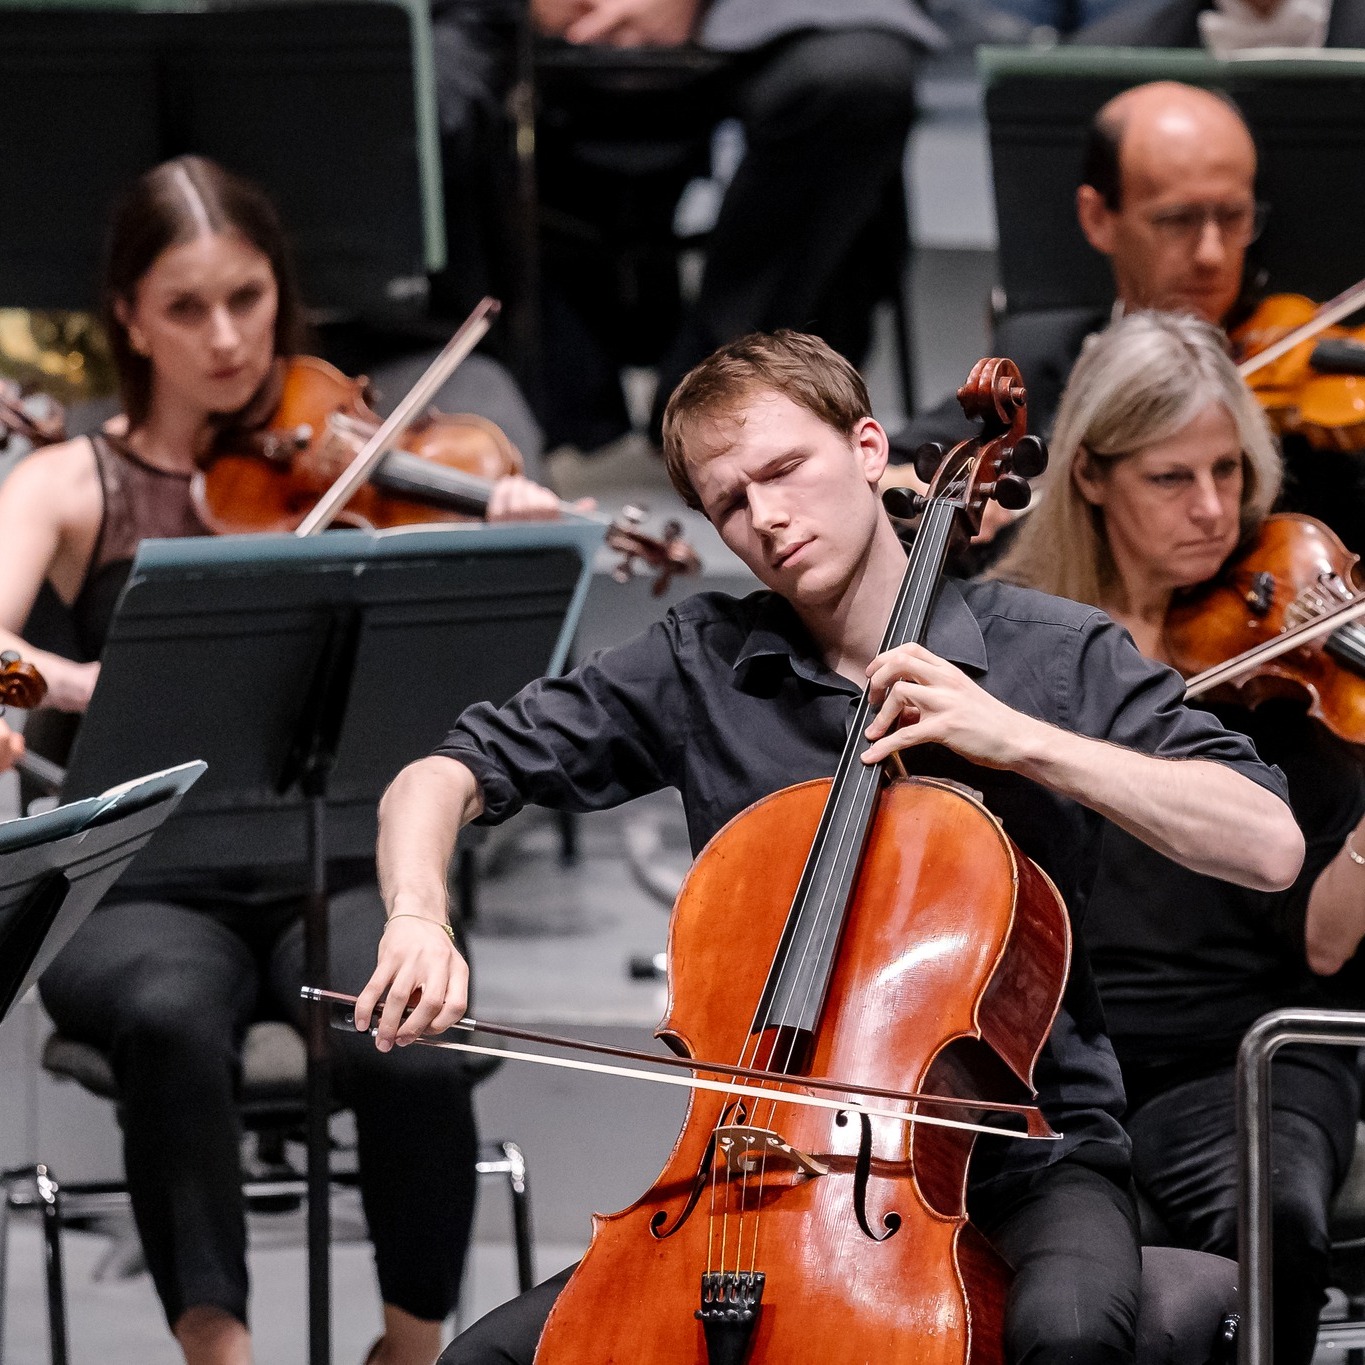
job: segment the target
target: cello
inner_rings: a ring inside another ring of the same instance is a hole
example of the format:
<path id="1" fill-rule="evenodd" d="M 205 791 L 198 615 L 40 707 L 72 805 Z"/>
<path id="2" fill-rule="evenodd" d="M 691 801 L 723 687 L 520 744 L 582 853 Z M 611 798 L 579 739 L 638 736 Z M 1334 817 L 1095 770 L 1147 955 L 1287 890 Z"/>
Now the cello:
<path id="1" fill-rule="evenodd" d="M 761 1097 L 737 1086 L 700 1091 L 658 1182 L 628 1210 L 596 1220 L 592 1246 L 552 1309 L 536 1354 L 539 1365 L 614 1361 L 770 1365 L 788 1362 L 999 1362 L 1006 1273 L 964 1214 L 970 1133 L 913 1122 L 921 1102 L 910 1100 L 896 1117 L 874 1116 L 862 1097 L 895 1089 L 948 1096 L 989 1111 L 1000 1089 L 1025 1090 L 1059 1005 L 1070 949 L 1066 912 L 1047 877 L 1018 851 L 981 803 L 951 783 L 903 778 L 862 762 L 872 705 L 864 692 L 833 778 L 803 783 L 763 798 L 724 827 L 700 854 L 679 897 L 669 937 L 669 1008 L 659 1034 L 686 1058 L 734 1058 L 738 1068 L 768 1074 Z M 924 639 L 949 544 L 972 531 L 987 497 L 1017 496 L 1021 475 L 1010 466 L 1024 434 L 1024 391 L 1009 361 L 980 364 L 962 393 L 968 413 L 985 419 L 983 439 L 954 447 L 933 480 L 882 648 Z M 802 1076 L 841 1076 L 850 1095 L 831 1110 L 806 1106 Z"/>

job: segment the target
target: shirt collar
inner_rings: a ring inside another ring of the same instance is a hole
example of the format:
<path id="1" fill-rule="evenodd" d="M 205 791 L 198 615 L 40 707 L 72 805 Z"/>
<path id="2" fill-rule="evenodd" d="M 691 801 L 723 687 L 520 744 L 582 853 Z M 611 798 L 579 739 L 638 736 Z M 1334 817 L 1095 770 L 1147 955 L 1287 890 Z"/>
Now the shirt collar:
<path id="1" fill-rule="evenodd" d="M 789 602 L 772 592 L 766 596 L 732 665 L 737 673 L 760 659 L 785 661 L 792 672 L 812 682 L 845 690 L 852 685 L 827 667 Z M 944 659 L 979 673 L 987 670 L 988 662 L 984 636 L 956 581 L 943 578 L 931 618 L 926 643 L 928 650 Z"/>

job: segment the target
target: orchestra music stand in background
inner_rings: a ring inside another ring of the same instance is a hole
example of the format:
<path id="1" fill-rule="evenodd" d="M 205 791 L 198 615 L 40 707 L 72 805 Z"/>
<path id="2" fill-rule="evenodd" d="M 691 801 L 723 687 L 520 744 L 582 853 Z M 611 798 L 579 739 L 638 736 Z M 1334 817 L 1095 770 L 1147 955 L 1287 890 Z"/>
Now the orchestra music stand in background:
<path id="1" fill-rule="evenodd" d="M 31 817 L 0 823 L 0 1020 L 34 982 L 203 773 L 203 762 L 188 762 L 169 770 L 131 781 L 105 793 Z M 22 1181 L 36 1182 L 45 1240 L 50 1350 L 54 1365 L 65 1363 L 67 1350 L 57 1188 L 45 1166 L 0 1172 L 0 1334 L 4 1323 L 7 1218 L 14 1187 Z"/>
<path id="2" fill-rule="evenodd" d="M 135 871 L 138 879 L 173 884 L 209 873 L 297 871 L 306 891 L 305 958 L 308 983 L 327 984 L 327 864 L 335 859 L 373 859 L 378 797 L 401 767 L 433 749 L 463 708 L 479 700 L 504 701 L 528 681 L 562 668 L 604 529 L 595 523 L 563 522 L 334 533 L 308 538 L 263 535 L 143 542 L 111 625 L 95 693 L 73 749 L 64 793 L 94 792 L 136 769 L 202 756 L 209 771 Z M 310 1365 L 330 1361 L 328 1010 L 316 1004 L 308 1020 L 308 1220 Z"/>

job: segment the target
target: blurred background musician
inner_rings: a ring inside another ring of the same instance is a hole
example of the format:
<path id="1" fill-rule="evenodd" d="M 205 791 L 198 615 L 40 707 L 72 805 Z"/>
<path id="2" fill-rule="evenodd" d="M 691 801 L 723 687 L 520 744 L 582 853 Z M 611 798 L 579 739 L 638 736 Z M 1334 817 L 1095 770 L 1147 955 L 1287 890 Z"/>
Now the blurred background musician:
<path id="1" fill-rule="evenodd" d="M 942 44 L 942 35 L 913 0 L 711 0 L 532 0 L 531 15 L 543 46 L 579 53 L 582 81 L 611 78 L 588 70 L 589 49 L 642 49 L 642 57 L 713 58 L 694 82 L 681 84 L 668 113 L 677 143 L 697 142 L 704 172 L 710 131 L 727 116 L 743 123 L 745 148 L 708 239 L 698 296 L 673 327 L 647 315 L 642 326 L 660 332 L 655 355 L 626 354 L 632 329 L 616 300 L 628 263 L 587 253 L 546 250 L 542 261 L 544 352 L 541 417 L 549 448 L 566 441 L 591 449 L 624 433 L 630 426 L 617 375 L 621 364 L 659 363 L 654 440 L 665 400 L 683 374 L 716 346 L 750 330 L 790 326 L 816 332 L 858 364 L 868 350 L 868 311 L 882 280 L 895 271 L 906 244 L 903 207 L 888 230 L 886 206 L 901 195 L 902 161 L 915 106 L 913 83 L 917 51 Z M 434 11 L 440 102 L 448 185 L 496 187 L 499 173 L 491 160 L 512 65 L 519 0 L 437 0 Z M 633 175 L 649 187 L 631 197 L 632 213 L 671 234 L 675 205 L 698 166 L 660 145 L 634 169 L 602 160 L 561 166 L 543 134 L 537 145 L 542 216 L 575 221 L 581 235 L 612 239 L 611 215 L 621 212 L 617 187 Z M 491 278 L 498 293 L 497 243 L 487 198 L 467 195 L 450 207 L 450 256 L 462 290 L 453 312 L 469 304 L 473 279 Z M 671 261 L 631 285 L 652 292 L 642 311 L 667 318 L 678 311 L 676 267 Z M 560 122 L 552 96 L 541 90 L 542 126 Z M 630 118 L 630 103 L 617 97 L 623 119 Z"/>
<path id="2" fill-rule="evenodd" d="M 1142 0 L 1138 3 L 1121 5 L 1081 27 L 1072 37 L 1073 42 L 1086 45 L 1148 47 L 1205 47 L 1220 57 L 1247 48 L 1365 48 L 1365 4 L 1360 0 Z"/>
<path id="3" fill-rule="evenodd" d="M 1100 869 L 1081 923 L 1127 1091 L 1135 1179 L 1176 1244 L 1237 1257 L 1234 1063 L 1241 1035 L 1272 1008 L 1337 1004 L 1329 977 L 1351 957 L 1365 932 L 1365 781 L 1357 759 L 1298 703 L 1275 700 L 1253 711 L 1233 704 L 1210 707 L 1226 725 L 1251 736 L 1262 758 L 1283 768 L 1308 851 L 1299 879 L 1284 893 L 1256 893 L 1185 870 L 1111 825 L 1105 826 Z M 1228 359 L 1218 330 L 1192 317 L 1138 311 L 1086 342 L 1061 402 L 1042 498 L 993 575 L 1099 606 L 1128 629 L 1144 654 L 1163 661 L 1167 610 L 1179 595 L 1213 577 L 1232 553 L 1254 536 L 1279 490 L 1279 460 L 1262 411 Z M 1278 1055 L 1272 1097 L 1275 1361 L 1309 1365 L 1328 1274 L 1328 1209 L 1349 1165 L 1361 1103 L 1354 1053 L 1303 1046 Z"/>
<path id="4" fill-rule="evenodd" d="M 1217 93 L 1164 80 L 1135 87 L 1104 104 L 1091 126 L 1076 204 L 1079 223 L 1090 245 L 1110 261 L 1116 302 L 1111 311 L 1081 308 L 1019 314 L 1005 319 L 997 330 L 993 351 L 1018 362 L 1028 388 L 1030 429 L 1045 434 L 1051 432 L 1060 395 L 1086 338 L 1129 309 L 1154 309 L 1188 313 L 1229 331 L 1251 314 L 1259 289 L 1248 268 L 1248 249 L 1258 236 L 1265 211 L 1255 197 L 1257 154 L 1252 135 L 1233 103 Z M 1301 437 L 1285 437 L 1285 506 L 1323 519 L 1355 552 L 1365 550 L 1365 473 L 1356 453 L 1310 448 Z M 913 420 L 894 442 L 903 457 L 924 440 L 954 441 L 967 434 L 955 402 L 945 402 Z"/>
<path id="5" fill-rule="evenodd" d="M 0 648 L 17 648 L 45 674 L 51 706 L 79 714 L 90 701 L 105 633 L 137 546 L 144 537 L 204 534 L 190 494 L 191 476 L 219 430 L 261 404 L 283 359 L 299 351 L 301 315 L 288 250 L 271 204 L 257 188 L 199 157 L 168 161 L 139 178 L 116 214 L 108 255 L 105 320 L 120 373 L 123 414 L 101 431 L 26 456 L 0 487 L 0 540 L 7 552 L 0 584 Z M 243 1031 L 258 1016 L 300 1020 L 299 987 L 303 979 L 301 889 L 288 878 L 246 877 L 114 893 L 81 929 L 41 980 L 42 1000 L 63 1033 L 107 1052 L 119 1084 L 127 1182 L 146 1259 L 169 1324 L 190 1365 L 241 1365 L 249 1360 L 245 1218 L 240 1189 L 239 1120 L 233 1098 Z M 374 1365 L 428 1365 L 440 1348 L 440 1324 L 456 1303 L 472 1214 L 476 1139 L 468 1085 L 459 1070 L 410 1052 L 392 1064 L 358 1039 L 337 1047 L 339 1091 L 356 1112 L 361 1188 L 383 1300 L 385 1333 L 369 1355 Z M 340 869 L 331 911 L 332 970 L 338 982 L 366 980 L 383 922 L 370 866 Z M 522 477 L 495 486 L 494 516 L 557 515 L 557 498 Z M 43 650 L 28 620 L 45 593 L 47 622 L 65 618 L 72 654 Z M 418 1157 L 406 1138 L 414 1130 L 429 1135 L 429 1161 Z"/>

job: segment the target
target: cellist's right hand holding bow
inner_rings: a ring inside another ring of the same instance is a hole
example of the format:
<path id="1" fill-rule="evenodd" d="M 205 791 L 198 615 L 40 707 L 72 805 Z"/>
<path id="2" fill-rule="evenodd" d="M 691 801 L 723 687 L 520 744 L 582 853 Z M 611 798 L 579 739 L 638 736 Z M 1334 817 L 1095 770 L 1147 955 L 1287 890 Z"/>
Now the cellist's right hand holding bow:
<path id="1" fill-rule="evenodd" d="M 375 1023 L 376 1045 L 382 1053 L 397 1045 L 404 1046 L 427 1033 L 441 1033 L 455 1024 L 463 1015 L 467 1006 L 468 966 L 452 942 L 443 907 L 410 905 L 406 900 L 395 900 L 380 942 L 376 969 L 358 998 L 354 1013 L 357 1030 L 366 1031 Z M 404 1011 L 412 1010 L 405 1020 Z"/>

